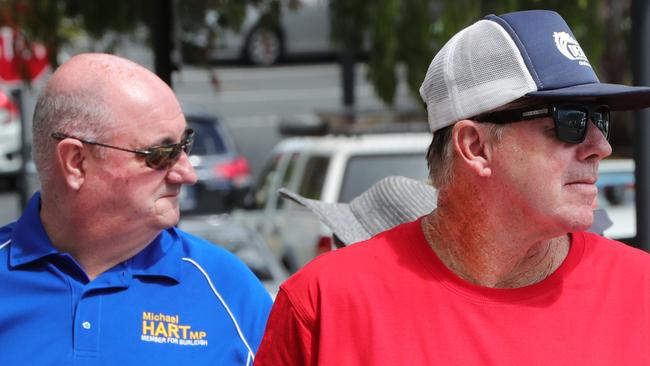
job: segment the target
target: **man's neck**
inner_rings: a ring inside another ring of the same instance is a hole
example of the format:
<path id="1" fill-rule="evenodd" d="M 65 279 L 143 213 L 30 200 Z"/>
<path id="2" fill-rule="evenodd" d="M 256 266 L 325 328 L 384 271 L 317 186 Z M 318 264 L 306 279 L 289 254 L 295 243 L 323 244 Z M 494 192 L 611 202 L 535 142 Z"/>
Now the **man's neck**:
<path id="1" fill-rule="evenodd" d="M 422 220 L 422 229 L 428 243 L 443 263 L 454 273 L 465 280 L 480 286 L 496 288 L 516 288 L 534 284 L 545 279 L 559 267 L 568 254 L 570 244 L 568 234 L 556 238 L 535 240 L 527 237 L 518 237 L 502 226 L 490 225 L 490 223 L 468 221 L 468 217 L 459 218 L 440 207 Z"/>
<path id="2" fill-rule="evenodd" d="M 112 226 L 104 220 L 100 226 L 96 224 L 103 220 L 97 220 L 90 217 L 92 215 L 67 215 L 59 210 L 55 212 L 50 210 L 44 202 L 41 208 L 40 217 L 43 225 L 54 247 L 60 251 L 71 255 L 77 261 L 91 281 L 107 270 L 137 254 L 149 244 L 155 237 L 157 233 L 135 233 L 108 229 Z"/>

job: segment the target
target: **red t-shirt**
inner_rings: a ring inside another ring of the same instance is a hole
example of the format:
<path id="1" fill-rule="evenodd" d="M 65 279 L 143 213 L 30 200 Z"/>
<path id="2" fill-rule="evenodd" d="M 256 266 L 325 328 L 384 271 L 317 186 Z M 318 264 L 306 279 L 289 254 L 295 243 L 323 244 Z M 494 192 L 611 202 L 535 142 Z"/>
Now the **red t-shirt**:
<path id="1" fill-rule="evenodd" d="M 516 289 L 496 289 L 477 286 L 462 280 L 445 267 L 428 245 L 422 233 L 419 220 L 395 228 L 364 242 L 318 257 L 283 284 L 274 305 L 254 365 L 572 365 L 650 365 L 650 255 L 621 243 L 588 233 L 573 233 L 569 254 L 561 266 L 545 280 L 533 285 Z"/>

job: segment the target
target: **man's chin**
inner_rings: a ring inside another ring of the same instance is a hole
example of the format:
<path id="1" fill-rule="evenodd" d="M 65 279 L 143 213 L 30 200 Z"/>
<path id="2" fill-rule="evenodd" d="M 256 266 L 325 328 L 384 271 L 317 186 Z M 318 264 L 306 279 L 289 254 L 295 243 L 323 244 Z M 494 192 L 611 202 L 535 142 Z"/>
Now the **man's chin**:
<path id="1" fill-rule="evenodd" d="M 590 209 L 588 213 L 580 214 L 577 213 L 571 217 L 567 221 L 567 228 L 568 232 L 579 232 L 586 231 L 592 226 L 593 222 L 593 211 Z"/>
<path id="2" fill-rule="evenodd" d="M 157 223 L 159 224 L 158 227 L 160 230 L 164 230 L 168 229 L 177 225 L 179 221 L 179 218 L 175 218 L 177 219 L 165 220 L 161 220 Z"/>
<path id="3" fill-rule="evenodd" d="M 571 232 L 587 231 L 591 226 L 593 222 L 593 210 L 590 206 L 582 205 L 575 205 L 570 207 L 565 207 L 561 210 L 555 212 L 552 226 L 554 226 L 560 230 L 564 234 Z"/>
<path id="4" fill-rule="evenodd" d="M 156 216 L 157 222 L 160 229 L 166 229 L 177 225 L 180 219 L 180 213 L 178 207 L 167 207 L 167 209 L 160 211 Z"/>

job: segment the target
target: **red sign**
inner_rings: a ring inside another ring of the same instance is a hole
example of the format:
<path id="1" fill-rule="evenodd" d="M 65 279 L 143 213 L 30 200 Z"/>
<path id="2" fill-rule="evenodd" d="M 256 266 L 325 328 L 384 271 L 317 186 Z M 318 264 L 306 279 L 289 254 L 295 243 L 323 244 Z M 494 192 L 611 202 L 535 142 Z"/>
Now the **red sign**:
<path id="1" fill-rule="evenodd" d="M 14 29 L 9 27 L 0 27 L 0 82 L 11 83 L 20 82 L 24 80 L 33 80 L 41 76 L 47 70 L 49 65 L 45 46 L 39 43 L 33 42 L 29 48 L 22 35 L 16 33 Z"/>

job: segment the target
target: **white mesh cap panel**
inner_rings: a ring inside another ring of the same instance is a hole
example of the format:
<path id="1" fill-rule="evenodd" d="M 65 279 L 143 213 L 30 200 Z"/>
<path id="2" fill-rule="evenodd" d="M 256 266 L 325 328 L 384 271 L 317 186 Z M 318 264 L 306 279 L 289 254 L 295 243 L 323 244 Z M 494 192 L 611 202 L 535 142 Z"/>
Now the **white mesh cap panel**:
<path id="1" fill-rule="evenodd" d="M 475 116 L 494 109 L 517 99 L 532 91 L 536 91 L 537 87 L 529 72 L 517 47 L 506 31 L 498 23 L 488 20 L 481 20 L 466 28 L 450 39 L 434 58 L 430 65 L 420 90 L 421 96 L 427 105 L 429 124 L 432 132 L 455 123 L 459 120 Z"/>

